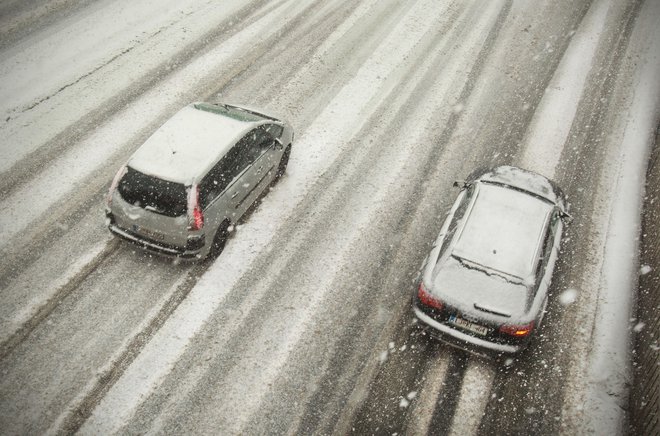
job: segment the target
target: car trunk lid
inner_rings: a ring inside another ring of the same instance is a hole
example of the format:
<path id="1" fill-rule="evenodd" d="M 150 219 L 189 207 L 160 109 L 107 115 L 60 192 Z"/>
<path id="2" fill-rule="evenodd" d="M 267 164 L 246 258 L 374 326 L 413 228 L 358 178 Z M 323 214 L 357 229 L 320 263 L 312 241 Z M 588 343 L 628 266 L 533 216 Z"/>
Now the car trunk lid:
<path id="1" fill-rule="evenodd" d="M 113 201 L 113 214 L 118 225 L 136 235 L 151 241 L 162 244 L 184 247 L 187 241 L 187 228 L 188 224 L 187 209 L 188 197 L 186 188 L 182 184 L 171 182 L 141 173 L 129 167 L 126 173 L 119 183 Z"/>
<path id="2" fill-rule="evenodd" d="M 507 280 L 504 275 L 478 268 L 461 262 L 456 257 L 449 257 L 436 271 L 432 288 L 435 295 L 464 312 L 480 315 L 487 319 L 491 319 L 495 317 L 515 318 L 522 317 L 528 309 L 529 295 L 528 288 L 523 284 L 516 281 Z M 456 290 L 465 290 L 460 293 Z"/>

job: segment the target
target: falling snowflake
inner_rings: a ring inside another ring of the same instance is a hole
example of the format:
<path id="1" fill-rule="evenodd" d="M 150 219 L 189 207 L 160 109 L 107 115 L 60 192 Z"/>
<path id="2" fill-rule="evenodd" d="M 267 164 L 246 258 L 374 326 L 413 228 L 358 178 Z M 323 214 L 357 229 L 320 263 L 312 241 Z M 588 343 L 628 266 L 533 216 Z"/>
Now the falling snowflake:
<path id="1" fill-rule="evenodd" d="M 573 303 L 577 300 L 578 295 L 578 291 L 575 289 L 569 288 L 560 294 L 559 299 L 560 304 L 567 306 Z"/>
<path id="2" fill-rule="evenodd" d="M 644 328 L 645 327 L 645 323 L 643 322 L 639 322 L 633 327 L 633 331 L 637 333 L 641 332 Z"/>
<path id="3" fill-rule="evenodd" d="M 387 360 L 389 352 L 387 350 L 382 352 L 381 351 L 379 358 L 380 363 L 382 364 Z"/>

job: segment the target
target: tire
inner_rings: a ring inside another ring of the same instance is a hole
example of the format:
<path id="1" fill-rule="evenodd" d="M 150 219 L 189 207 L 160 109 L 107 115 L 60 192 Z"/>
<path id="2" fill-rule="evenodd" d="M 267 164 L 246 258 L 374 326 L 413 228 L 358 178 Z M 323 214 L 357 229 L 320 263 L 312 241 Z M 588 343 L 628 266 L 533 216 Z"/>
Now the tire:
<path id="1" fill-rule="evenodd" d="M 229 235 L 229 231 L 230 223 L 224 220 L 217 230 L 210 249 L 208 257 L 211 258 L 215 258 L 220 255 L 224 248 Z"/>
<path id="2" fill-rule="evenodd" d="M 280 179 L 284 174 L 286 170 L 286 168 L 288 164 L 291 151 L 291 144 L 289 144 L 285 150 L 283 154 L 277 169 L 276 174 L 276 179 Z"/>

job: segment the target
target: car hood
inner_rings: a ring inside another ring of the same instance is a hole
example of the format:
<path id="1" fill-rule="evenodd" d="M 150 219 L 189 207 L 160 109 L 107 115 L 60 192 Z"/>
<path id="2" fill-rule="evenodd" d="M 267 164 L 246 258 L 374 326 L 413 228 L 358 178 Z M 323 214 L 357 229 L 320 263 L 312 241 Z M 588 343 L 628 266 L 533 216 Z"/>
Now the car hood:
<path id="1" fill-rule="evenodd" d="M 529 192 L 546 199 L 557 206 L 563 213 L 567 213 L 567 206 L 564 194 L 555 183 L 540 174 L 514 167 L 505 165 L 496 168 L 491 171 L 484 174 L 479 178 L 480 181 L 508 185 Z"/>
<path id="2" fill-rule="evenodd" d="M 460 261 L 453 257 L 449 257 L 434 270 L 435 274 L 431 282 L 432 293 L 461 311 L 488 319 L 500 319 L 505 318 L 511 320 L 523 318 L 529 309 L 529 291 L 528 287 L 520 283 L 509 281 L 502 275 L 495 273 L 489 273 Z"/>

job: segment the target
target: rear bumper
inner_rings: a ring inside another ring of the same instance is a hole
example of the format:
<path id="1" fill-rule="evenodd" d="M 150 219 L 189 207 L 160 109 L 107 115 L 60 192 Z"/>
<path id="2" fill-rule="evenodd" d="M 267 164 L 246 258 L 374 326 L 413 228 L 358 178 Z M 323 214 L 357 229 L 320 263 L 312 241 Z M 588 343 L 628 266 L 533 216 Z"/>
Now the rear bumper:
<path id="1" fill-rule="evenodd" d="M 435 320 L 413 305 L 413 309 L 416 317 L 423 323 L 441 333 L 439 338 L 450 345 L 458 347 L 479 354 L 478 348 L 488 350 L 492 352 L 499 353 L 514 354 L 520 352 L 524 347 L 521 345 L 512 345 L 495 343 L 472 336 L 452 328 Z"/>
<path id="2" fill-rule="evenodd" d="M 113 234 L 127 241 L 137 245 L 146 250 L 162 256 L 173 257 L 190 260 L 200 259 L 201 257 L 202 248 L 193 250 L 189 250 L 185 248 L 170 246 L 146 239 L 120 227 L 113 223 L 110 223 L 108 227 Z"/>

